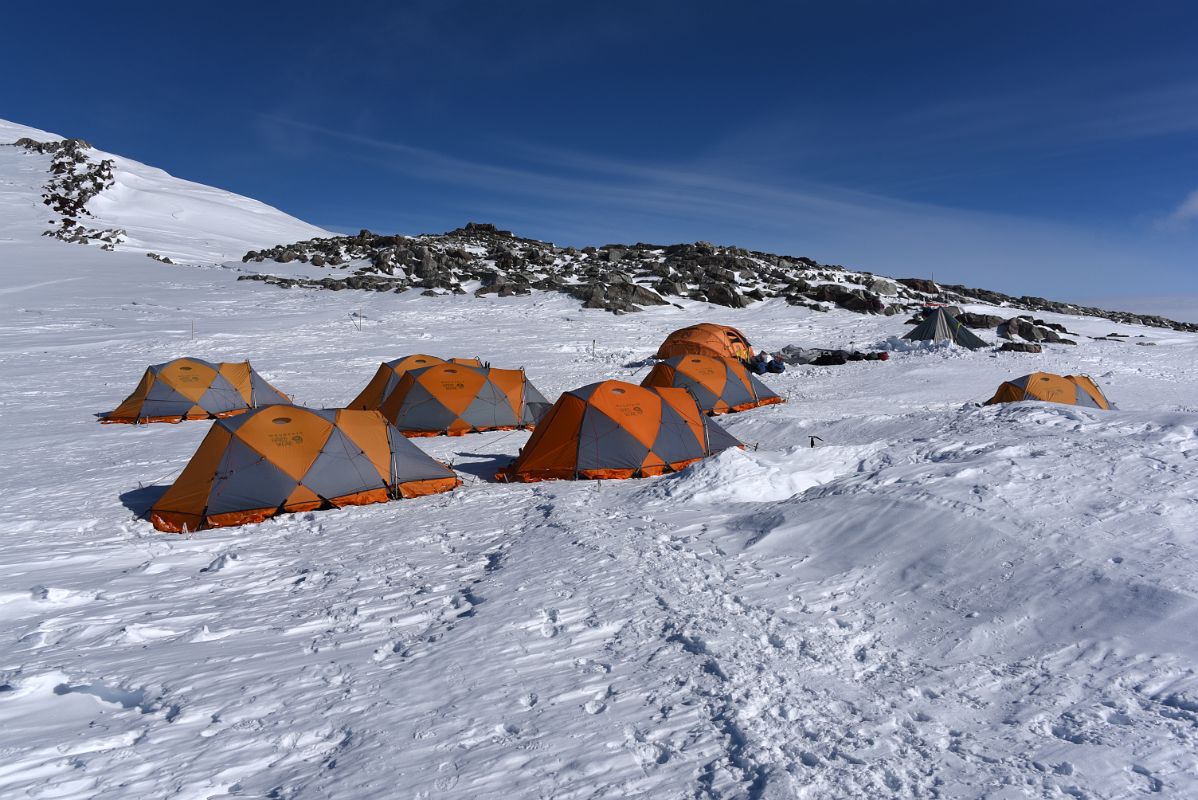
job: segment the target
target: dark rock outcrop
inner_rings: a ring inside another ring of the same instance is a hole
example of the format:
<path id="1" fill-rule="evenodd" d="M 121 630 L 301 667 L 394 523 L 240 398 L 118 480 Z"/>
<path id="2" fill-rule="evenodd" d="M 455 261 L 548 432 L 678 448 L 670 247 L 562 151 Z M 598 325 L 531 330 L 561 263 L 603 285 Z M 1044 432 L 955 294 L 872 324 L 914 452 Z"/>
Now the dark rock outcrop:
<path id="1" fill-rule="evenodd" d="M 961 323 L 967 327 L 977 329 L 993 329 L 1000 325 L 1004 322 L 1004 318 L 996 315 L 980 314 L 964 312 L 955 316 Z"/>
<path id="2" fill-rule="evenodd" d="M 895 280 L 900 284 L 916 291 L 927 294 L 936 295 L 940 293 L 940 288 L 931 280 L 916 278 L 900 278 Z"/>
<path id="3" fill-rule="evenodd" d="M 779 255 L 704 242 L 663 245 L 640 242 L 633 244 L 608 243 L 599 247 L 558 247 L 550 242 L 524 238 L 489 223 L 472 222 L 444 234 L 380 235 L 365 229 L 354 235 L 308 240 L 246 253 L 243 262 L 304 261 L 313 266 L 357 275 L 385 277 L 396 291 L 415 289 L 507 297 L 538 291 L 564 292 L 586 307 L 624 313 L 682 298 L 739 308 L 776 297 L 795 307 L 825 312 L 830 305 L 860 313 L 907 314 L 934 299 L 940 303 L 986 302 L 1033 310 L 1039 309 L 1104 316 L 1105 312 L 947 285 L 916 277 L 894 281 L 867 273 L 857 273 L 803 256 Z M 961 315 L 966 325 L 991 329 L 1004 321 L 990 315 Z M 265 282 L 280 286 L 326 286 L 320 281 L 281 278 Z M 1038 321 L 1032 325 L 1058 334 L 1065 330 Z M 1198 324 L 1161 322 L 1185 330 L 1198 330 Z M 333 280 L 328 287 L 353 288 L 342 278 Z M 1119 321 L 1144 322 L 1114 314 Z"/>
<path id="4" fill-rule="evenodd" d="M 113 168 L 114 163 L 110 158 L 93 163 L 86 153 L 92 146 L 82 139 L 67 139 L 51 142 L 39 142 L 26 137 L 16 141 L 13 145 L 38 154 L 51 155 L 49 170 L 51 177 L 44 186 L 42 201 L 59 218 L 51 221 L 51 225 L 58 225 L 43 232 L 43 236 L 50 236 L 68 242 L 83 244 L 99 243 L 101 249 L 112 251 L 125 237 L 125 231 L 120 229 L 97 229 L 86 226 L 79 220 L 92 216 L 85 206 L 91 199 L 114 184 Z"/>

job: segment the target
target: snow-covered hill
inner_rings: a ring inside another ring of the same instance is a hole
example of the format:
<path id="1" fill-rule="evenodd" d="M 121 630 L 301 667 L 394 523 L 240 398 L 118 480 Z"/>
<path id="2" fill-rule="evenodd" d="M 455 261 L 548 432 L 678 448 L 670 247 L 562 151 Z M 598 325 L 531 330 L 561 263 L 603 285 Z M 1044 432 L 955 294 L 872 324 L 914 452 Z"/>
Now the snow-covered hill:
<path id="1" fill-rule="evenodd" d="M 239 258 L 248 250 L 290 240 L 333 235 L 255 200 L 174 177 L 161 170 L 121 157 L 86 147 L 81 151 L 88 167 L 111 161 L 111 182 L 87 202 L 80 220 L 86 229 L 122 231 L 113 249 L 144 253 L 151 252 L 178 262 L 216 263 Z M 63 214 L 53 214 L 43 203 L 47 183 L 64 175 L 52 173 L 53 153 L 39 153 L 25 147 L 0 146 L 0 240 L 29 240 L 60 227 Z M 0 145 L 9 145 L 23 139 L 41 143 L 61 143 L 63 136 L 0 120 Z"/>
<path id="2" fill-rule="evenodd" d="M 99 426 L 93 417 L 131 392 L 146 365 L 189 354 L 216 361 L 249 358 L 268 380 L 310 406 L 337 406 L 353 397 L 383 360 L 414 352 L 481 356 L 500 366 L 521 366 L 547 396 L 609 376 L 638 381 L 655 346 L 670 330 L 704 320 L 737 325 L 761 346 L 865 347 L 907 331 L 903 317 L 819 310 L 769 297 L 737 310 L 685 297 L 638 314 L 613 315 L 560 293 L 457 295 L 266 290 L 229 268 L 164 265 L 118 245 L 113 253 L 42 237 L 44 211 L 28 204 L 47 157 L 0 147 L 3 174 L 0 441 L 0 796 L 7 798 L 344 798 L 443 797 L 849 798 L 1188 797 L 1198 794 L 1198 402 L 1198 335 L 1080 315 L 1041 314 L 1076 334 L 1077 346 L 1046 345 L 1041 355 L 952 348 L 893 353 L 890 360 L 795 368 L 767 379 L 788 403 L 719 418 L 748 446 L 662 479 L 501 486 L 487 480 L 528 438 L 524 431 L 417 440 L 418 446 L 453 464 L 467 484 L 450 494 L 364 507 L 280 517 L 258 525 L 179 536 L 158 533 L 136 514 L 185 465 L 208 425 Z M 1035 403 L 980 408 L 1002 380 L 1036 370 L 1091 374 L 1120 409 L 1106 412 Z M 223 252 L 175 230 L 176 253 Z M 973 313 L 1007 313 L 975 303 Z"/>

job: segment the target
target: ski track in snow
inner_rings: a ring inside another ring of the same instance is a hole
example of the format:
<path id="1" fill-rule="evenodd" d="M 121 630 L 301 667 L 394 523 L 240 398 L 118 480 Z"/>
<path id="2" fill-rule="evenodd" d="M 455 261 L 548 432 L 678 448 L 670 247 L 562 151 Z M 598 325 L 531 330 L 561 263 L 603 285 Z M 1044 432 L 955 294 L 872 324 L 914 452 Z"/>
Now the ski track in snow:
<path id="1" fill-rule="evenodd" d="M 1157 346 L 1088 339 L 1035 356 L 947 351 L 896 354 L 891 361 L 801 368 L 767 379 L 790 403 L 717 419 L 748 445 L 669 477 L 636 481 L 496 485 L 485 480 L 528 438 L 522 431 L 416 441 L 454 466 L 468 483 L 453 493 L 374 506 L 280 517 L 258 525 L 182 536 L 159 534 L 136 515 L 187 461 L 208 425 L 99 426 L 91 414 L 116 406 L 148 365 L 186 354 L 215 360 L 249 358 L 269 380 L 309 405 L 338 405 L 357 392 L 381 361 L 409 353 L 482 356 L 501 366 L 523 366 L 547 396 L 605 377 L 643 378 L 642 360 L 666 332 L 701 319 L 737 324 L 765 345 L 863 346 L 905 329 L 900 319 L 804 311 L 773 302 L 738 311 L 688 304 L 617 317 L 553 296 L 473 299 L 277 290 L 234 282 L 235 270 L 172 266 L 49 240 L 23 241 L 40 217 L 10 196 L 0 196 L 0 237 L 23 270 L 0 322 L 3 499 L 0 506 L 0 796 L 19 798 L 633 797 L 676 798 L 1108 798 L 1198 795 L 1198 707 L 1195 537 L 1198 533 L 1198 336 L 1045 314 L 1090 337 L 1118 330 Z M 1036 369 L 1090 373 L 1122 408 L 1106 413 L 1042 404 L 977 407 L 1003 379 Z"/>

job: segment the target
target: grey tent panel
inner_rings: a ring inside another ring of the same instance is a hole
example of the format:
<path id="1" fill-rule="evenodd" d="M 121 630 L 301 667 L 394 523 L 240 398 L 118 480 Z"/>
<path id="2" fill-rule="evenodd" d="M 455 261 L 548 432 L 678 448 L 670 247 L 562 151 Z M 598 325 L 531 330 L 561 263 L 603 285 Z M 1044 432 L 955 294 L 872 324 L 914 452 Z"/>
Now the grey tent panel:
<path id="1" fill-rule="evenodd" d="M 447 408 L 419 383 L 413 380 L 413 384 L 407 393 L 392 422 L 399 430 L 433 431 L 445 431 L 457 417 L 451 410 Z"/>
<path id="2" fill-rule="evenodd" d="M 188 413 L 196 404 L 178 392 L 172 387 L 156 377 L 154 382 L 147 393 L 139 412 L 139 418 L 183 416 Z"/>
<path id="3" fill-rule="evenodd" d="M 568 392 L 584 401 L 588 401 L 601 384 L 603 382 L 596 382 Z"/>
<path id="4" fill-rule="evenodd" d="M 726 365 L 726 383 L 723 392 L 723 400 L 730 406 L 734 406 L 756 402 L 757 399 L 744 384 L 734 370 L 731 365 Z"/>
<path id="5" fill-rule="evenodd" d="M 319 409 L 313 408 L 304 408 L 303 410 L 322 419 L 331 424 L 335 425 L 338 409 L 332 408 Z"/>
<path id="6" fill-rule="evenodd" d="M 263 508 L 274 508 L 283 503 L 300 484 L 239 439 L 234 436 L 229 442 L 216 473 L 209 496 L 206 514 L 217 514 Z"/>
<path id="7" fill-rule="evenodd" d="M 947 341 L 972 349 L 988 347 L 987 343 L 974 334 L 943 308 L 937 308 L 902 338 L 913 341 L 931 341 L 937 343 Z"/>
<path id="8" fill-rule="evenodd" d="M 728 432 L 721 426 L 709 418 L 705 418 L 704 423 L 707 429 L 707 436 L 708 440 L 707 445 L 708 449 L 707 456 L 734 447 L 739 447 L 742 443 Z"/>
<path id="9" fill-rule="evenodd" d="M 381 397 L 384 402 L 396 388 L 402 378 L 402 375 L 392 371 L 388 377 L 386 385 Z"/>
<path id="10" fill-rule="evenodd" d="M 302 484 L 325 500 L 373 489 L 385 488 L 385 484 L 367 455 L 339 429 L 334 429 L 317 457 L 302 479 Z"/>
<path id="11" fill-rule="evenodd" d="M 251 367 L 250 371 L 251 391 L 251 405 L 255 407 L 276 404 L 291 404 L 291 401 L 266 381 Z"/>
<path id="12" fill-rule="evenodd" d="M 1030 380 L 1032 376 L 1029 374 L 1008 382 L 1012 385 L 1026 392 Z"/>
<path id="13" fill-rule="evenodd" d="M 241 394 L 224 376 L 218 373 L 209 388 L 199 399 L 196 404 L 210 413 L 214 414 L 246 408 L 247 404 Z"/>
<path id="14" fill-rule="evenodd" d="M 1102 407 L 1080 386 L 1076 386 L 1076 405 L 1081 406 L 1098 409 Z"/>
<path id="15" fill-rule="evenodd" d="M 393 426 L 388 425 L 388 433 L 391 450 L 392 468 L 394 480 L 399 483 L 408 481 L 455 477 L 454 471 L 434 459 L 405 437 Z"/>
<path id="16" fill-rule="evenodd" d="M 697 440 L 694 431 L 682 416 L 670 404 L 661 401 L 661 417 L 657 435 L 654 441 L 652 450 L 660 459 L 667 463 L 673 463 L 705 456 L 703 442 Z M 705 418 L 700 414 L 700 420 Z"/>
<path id="17" fill-rule="evenodd" d="M 578 470 L 599 469 L 637 469 L 642 466 L 649 450 L 631 434 L 609 417 L 593 407 L 587 407 L 579 430 L 577 466 Z"/>
<path id="18" fill-rule="evenodd" d="M 205 366 L 219 373 L 219 364 L 193 357 L 188 357 L 185 359 L 176 359 L 172 361 L 166 362 L 149 367 L 150 371 L 156 376 L 166 367 L 180 360 L 185 360 L 194 362 Z"/>
<path id="19" fill-rule="evenodd" d="M 522 425 L 534 425 L 540 422 L 548 412 L 552 405 L 534 385 L 526 380 L 524 387 L 524 405 L 522 411 Z"/>
<path id="20" fill-rule="evenodd" d="M 774 392 L 761 380 L 751 373 L 746 372 L 754 395 L 754 400 L 757 401 L 780 397 Z"/>
<path id="21" fill-rule="evenodd" d="M 689 379 L 689 377 L 677 372 L 676 374 L 680 380 L 674 385 L 682 384 L 683 387 L 689 390 L 697 402 L 699 407 L 703 411 L 712 411 L 720 399 L 716 394 L 704 386 Z"/>
<path id="22" fill-rule="evenodd" d="M 461 418 L 475 428 L 514 426 L 522 424 L 516 417 L 508 398 L 497 386 L 488 379 L 482 386 L 476 396 L 462 413 Z"/>

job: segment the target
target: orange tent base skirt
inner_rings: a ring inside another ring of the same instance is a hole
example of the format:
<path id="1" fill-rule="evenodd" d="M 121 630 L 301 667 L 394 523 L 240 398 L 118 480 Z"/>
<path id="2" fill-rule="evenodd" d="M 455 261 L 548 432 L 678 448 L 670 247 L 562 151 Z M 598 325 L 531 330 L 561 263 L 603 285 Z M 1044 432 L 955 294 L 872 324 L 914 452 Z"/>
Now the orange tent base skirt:
<path id="1" fill-rule="evenodd" d="M 419 430 L 403 430 L 399 431 L 407 438 L 423 438 L 441 436 L 462 436 L 473 433 L 495 431 L 534 430 L 535 425 L 525 426 L 496 426 L 476 428 L 465 428 L 433 431 Z"/>
<path id="2" fill-rule="evenodd" d="M 205 516 L 165 511 L 152 513 L 150 521 L 157 530 L 171 533 L 192 532 L 205 529 L 236 526 L 261 522 L 280 514 L 383 503 L 393 499 L 388 489 L 375 489 L 330 499 L 326 501 L 296 503 L 280 507 L 253 509 Z M 459 478 L 440 478 L 430 480 L 405 482 L 397 487 L 398 496 L 405 498 L 414 498 L 449 491 L 462 484 Z"/>
<path id="3" fill-rule="evenodd" d="M 123 418 L 105 417 L 100 419 L 101 424 L 139 424 L 162 423 L 176 424 L 185 421 L 210 420 L 230 417 L 242 414 L 252 409 L 246 408 L 211 414 L 207 413 L 199 414 L 191 414 L 180 416 L 172 416 L 137 418 Z"/>
<path id="4" fill-rule="evenodd" d="M 550 480 L 608 480 L 658 476 L 679 471 L 689 465 L 703 459 L 699 457 L 669 464 L 642 467 L 635 469 L 605 469 L 575 470 L 567 468 L 542 469 L 535 472 L 513 472 L 508 468 L 497 470 L 496 479 L 501 482 L 528 483 Z"/>
<path id="5" fill-rule="evenodd" d="M 769 405 L 780 404 L 785 402 L 784 398 L 780 397 L 771 397 L 752 402 L 740 404 L 724 408 L 719 408 L 707 413 L 711 416 L 716 416 L 729 413 L 734 413 Z"/>

